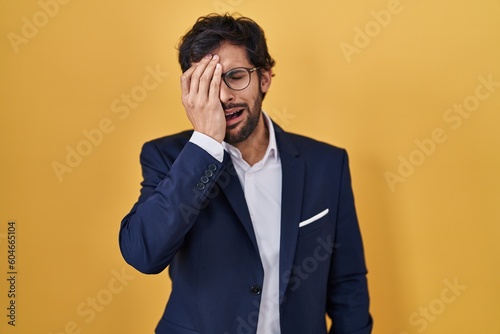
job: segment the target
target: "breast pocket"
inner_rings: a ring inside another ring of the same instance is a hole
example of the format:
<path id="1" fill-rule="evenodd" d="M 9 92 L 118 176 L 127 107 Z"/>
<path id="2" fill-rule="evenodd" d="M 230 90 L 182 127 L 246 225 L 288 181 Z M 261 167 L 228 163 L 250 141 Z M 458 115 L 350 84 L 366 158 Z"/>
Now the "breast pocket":
<path id="1" fill-rule="evenodd" d="M 314 231 L 324 225 L 328 219 L 329 210 L 327 207 L 326 209 L 322 211 L 299 223 L 299 236 L 306 235 L 304 234 L 308 234 L 313 231 Z"/>

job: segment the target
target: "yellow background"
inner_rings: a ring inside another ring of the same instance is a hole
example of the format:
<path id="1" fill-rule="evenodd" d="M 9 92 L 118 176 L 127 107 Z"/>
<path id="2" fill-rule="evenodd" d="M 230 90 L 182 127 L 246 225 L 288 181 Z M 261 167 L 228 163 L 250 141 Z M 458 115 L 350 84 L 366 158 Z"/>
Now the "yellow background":
<path id="1" fill-rule="evenodd" d="M 122 261 L 117 242 L 119 222 L 137 199 L 141 178 L 138 157 L 141 145 L 148 140 L 190 128 L 179 99 L 179 70 L 175 45 L 199 16 L 216 11 L 239 12 L 256 20 L 266 31 L 271 54 L 277 61 L 273 84 L 263 107 L 286 130 L 304 134 L 348 149 L 358 212 L 364 238 L 376 334 L 455 333 L 500 334 L 500 174 L 500 87 L 480 88 L 483 98 L 468 117 L 450 120 L 450 107 L 473 101 L 481 78 L 500 82 L 500 0 L 433 0 L 311 1 L 218 0 L 200 1 L 65 1 L 44 17 L 42 5 L 55 0 L 0 0 L 0 150 L 0 333 L 153 333 L 169 293 L 168 275 L 146 276 L 135 271 Z M 7 325 L 7 221 L 17 222 L 17 319 L 15 328 Z M 76 166 L 58 178 L 53 168 L 54 162 L 66 165 L 67 146 L 74 149 L 87 138 L 82 133 L 98 127 L 108 119 L 108 131 Z M 123 94 L 139 93 L 148 69 L 169 72 L 128 115 L 113 112 L 111 104 Z M 24 28 L 29 38 L 13 45 L 13 33 L 22 39 L 25 22 L 38 22 L 37 32 Z M 407 175 L 391 186 L 386 174 L 398 175 L 398 167 Z M 441 129 L 441 143 L 429 144 L 434 129 Z M 420 164 L 412 170 L 400 167 L 401 158 Z M 420 153 L 416 141 L 428 143 L 428 154 Z M 349 56 L 342 50 L 347 44 L 358 49 Z M 380 10 L 394 11 L 384 22 Z M 455 293 L 447 287 L 447 283 L 461 286 Z M 358 35 L 369 28 L 369 40 Z"/>

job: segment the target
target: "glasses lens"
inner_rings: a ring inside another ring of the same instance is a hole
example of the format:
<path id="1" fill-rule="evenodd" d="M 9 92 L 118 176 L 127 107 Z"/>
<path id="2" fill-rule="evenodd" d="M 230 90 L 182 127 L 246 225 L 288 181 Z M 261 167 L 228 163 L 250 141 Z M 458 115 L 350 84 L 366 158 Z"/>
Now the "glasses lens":
<path id="1" fill-rule="evenodd" d="M 225 81 L 227 85 L 231 88 L 235 90 L 241 90 L 247 87 L 249 83 L 250 79 L 250 75 L 246 69 L 244 68 L 235 68 L 226 73 L 225 77 Z"/>

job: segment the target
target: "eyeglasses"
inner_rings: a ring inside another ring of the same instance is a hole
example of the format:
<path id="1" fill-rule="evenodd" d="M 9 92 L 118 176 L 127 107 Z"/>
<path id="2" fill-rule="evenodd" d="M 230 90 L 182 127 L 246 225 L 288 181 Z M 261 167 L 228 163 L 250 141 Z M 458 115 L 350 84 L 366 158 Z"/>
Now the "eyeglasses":
<path id="1" fill-rule="evenodd" d="M 258 67 L 252 68 L 239 67 L 231 69 L 227 72 L 222 74 L 222 78 L 228 87 L 233 90 L 238 91 L 242 90 L 248 87 L 251 81 L 251 73 L 260 68 Z"/>

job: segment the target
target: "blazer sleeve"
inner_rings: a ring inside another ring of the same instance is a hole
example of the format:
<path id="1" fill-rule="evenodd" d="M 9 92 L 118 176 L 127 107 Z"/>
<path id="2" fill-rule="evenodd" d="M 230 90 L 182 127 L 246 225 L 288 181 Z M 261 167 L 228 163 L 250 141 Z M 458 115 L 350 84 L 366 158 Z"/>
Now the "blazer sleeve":
<path id="1" fill-rule="evenodd" d="M 362 240 L 356 213 L 350 175 L 347 153 L 344 151 L 337 214 L 337 222 L 335 234 L 335 247 L 333 252 L 328 286 L 327 305 L 327 313 L 332 320 L 332 325 L 329 334 L 371 334 L 373 324 L 369 311 L 369 298 L 366 275 L 367 271 L 365 263 Z"/>
<path id="2" fill-rule="evenodd" d="M 225 169 L 224 165 L 198 146 L 190 142 L 185 145 L 176 158 L 169 159 L 163 148 L 154 141 L 144 144 L 140 158 L 143 177 L 140 197 L 129 213 L 122 220 L 119 233 L 119 243 L 121 252 L 126 262 L 143 273 L 154 274 L 161 272 L 169 265 L 172 259 L 183 244 L 186 236 L 195 222 L 207 196 L 214 186 L 218 178 Z"/>

